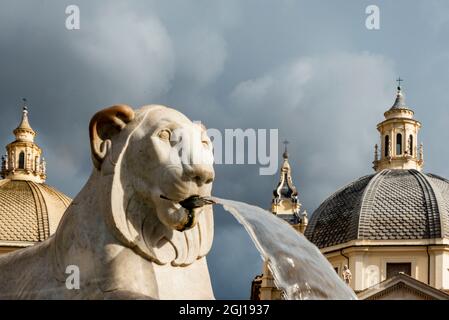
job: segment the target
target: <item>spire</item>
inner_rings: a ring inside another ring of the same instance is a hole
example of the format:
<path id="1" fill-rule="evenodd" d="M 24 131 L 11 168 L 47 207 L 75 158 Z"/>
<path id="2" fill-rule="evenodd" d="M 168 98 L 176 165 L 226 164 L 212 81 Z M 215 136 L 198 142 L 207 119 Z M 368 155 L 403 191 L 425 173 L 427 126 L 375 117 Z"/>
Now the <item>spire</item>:
<path id="1" fill-rule="evenodd" d="M 393 109 L 408 109 L 405 104 L 405 98 L 403 92 L 402 94 L 402 90 L 401 86 L 398 86 L 397 89 L 396 99 L 393 105 L 390 110 Z"/>
<path id="2" fill-rule="evenodd" d="M 283 143 L 285 147 L 283 154 L 283 158 L 284 160 L 280 172 L 280 179 L 277 188 L 273 192 L 274 196 L 278 198 L 284 197 L 288 198 L 297 196 L 296 188 L 293 184 L 291 176 L 291 170 L 290 165 L 288 159 L 288 153 L 287 146 L 289 142 L 286 139 Z"/>
<path id="3" fill-rule="evenodd" d="M 405 102 L 405 98 L 404 95 L 402 91 L 401 82 L 405 81 L 399 77 L 395 80 L 398 82 L 396 97 L 395 101 L 393 105 L 390 109 L 390 110 L 399 109 L 410 109 L 406 106 Z"/>
<path id="4" fill-rule="evenodd" d="M 305 211 L 301 213 L 300 211 L 301 205 L 298 200 L 298 192 L 294 184 L 293 185 L 292 175 L 287 146 L 289 143 L 286 139 L 284 142 L 283 162 L 280 169 L 279 181 L 276 188 L 273 191 L 272 205 L 271 212 L 275 214 L 289 223 L 299 232 L 304 233 L 306 226 L 307 228 L 308 220 L 307 214 Z"/>
<path id="5" fill-rule="evenodd" d="M 23 103 L 22 112 L 22 119 L 20 123 L 17 128 L 13 131 L 18 141 L 26 141 L 33 142 L 36 134 L 34 130 L 31 127 L 29 123 L 28 117 L 28 113 L 27 100 L 24 98 L 22 98 Z"/>
<path id="6" fill-rule="evenodd" d="M 22 116 L 22 120 L 18 127 L 18 128 L 22 129 L 26 129 L 33 130 L 30 125 L 29 123 L 28 116 L 28 110 L 26 106 L 23 107 Z"/>

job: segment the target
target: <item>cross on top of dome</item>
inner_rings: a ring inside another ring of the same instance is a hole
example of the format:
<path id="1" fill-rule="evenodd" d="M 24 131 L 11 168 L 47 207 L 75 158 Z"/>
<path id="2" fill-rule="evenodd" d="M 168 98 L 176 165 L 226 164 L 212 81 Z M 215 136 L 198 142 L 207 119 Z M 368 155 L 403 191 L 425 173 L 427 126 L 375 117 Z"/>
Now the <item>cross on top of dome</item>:
<path id="1" fill-rule="evenodd" d="M 289 141 L 288 140 L 284 140 L 283 143 L 285 147 L 284 151 L 283 156 L 284 159 L 288 159 L 288 152 L 287 147 L 289 143 Z"/>

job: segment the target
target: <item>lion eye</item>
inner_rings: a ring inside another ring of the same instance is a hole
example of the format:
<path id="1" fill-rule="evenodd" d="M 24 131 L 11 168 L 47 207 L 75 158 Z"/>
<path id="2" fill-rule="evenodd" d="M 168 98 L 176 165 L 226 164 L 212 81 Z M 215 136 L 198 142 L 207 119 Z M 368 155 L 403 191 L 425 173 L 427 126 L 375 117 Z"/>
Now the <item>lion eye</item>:
<path id="1" fill-rule="evenodd" d="M 166 129 L 165 130 L 161 130 L 158 135 L 160 139 L 161 139 L 165 140 L 170 141 L 171 135 L 171 134 L 170 130 Z"/>
<path id="2" fill-rule="evenodd" d="M 202 143 L 205 147 L 209 147 L 209 141 L 205 140 L 203 140 Z"/>

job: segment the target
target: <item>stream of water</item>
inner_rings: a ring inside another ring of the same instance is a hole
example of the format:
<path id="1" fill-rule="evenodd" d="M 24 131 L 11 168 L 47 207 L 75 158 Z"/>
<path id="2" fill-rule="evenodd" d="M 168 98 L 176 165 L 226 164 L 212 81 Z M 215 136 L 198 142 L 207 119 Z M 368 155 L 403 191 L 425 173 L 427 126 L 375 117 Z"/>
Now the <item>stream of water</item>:
<path id="1" fill-rule="evenodd" d="M 264 260 L 268 261 L 277 287 L 283 290 L 286 298 L 292 300 L 335 299 L 341 300 L 346 299 L 358 299 L 353 291 L 336 273 L 328 261 L 320 252 L 316 246 L 311 243 L 301 234 L 286 222 L 267 211 L 255 206 L 236 201 L 222 199 L 214 197 L 213 201 L 220 204 L 238 220 L 244 226 Z"/>

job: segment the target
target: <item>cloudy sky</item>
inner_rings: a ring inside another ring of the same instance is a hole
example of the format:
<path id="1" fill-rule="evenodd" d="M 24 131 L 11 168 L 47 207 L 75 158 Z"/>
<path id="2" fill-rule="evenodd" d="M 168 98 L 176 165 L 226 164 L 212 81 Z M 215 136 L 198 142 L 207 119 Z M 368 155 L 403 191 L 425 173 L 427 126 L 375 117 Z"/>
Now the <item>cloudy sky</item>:
<path id="1" fill-rule="evenodd" d="M 99 109 L 117 103 L 125 103 L 135 107 L 155 103 L 173 106 L 193 120 L 200 120 L 209 127 L 221 130 L 234 128 L 279 129 L 279 139 L 290 139 L 289 150 L 294 179 L 304 208 L 310 213 L 332 192 L 359 176 L 372 172 L 373 148 L 378 139 L 376 125 L 394 101 L 396 79 L 399 75 L 405 79 L 404 86 L 407 101 L 423 125 L 420 137 L 425 147 L 426 171 L 448 177 L 449 103 L 449 46 L 447 39 L 449 28 L 449 2 L 444 0 L 348 1 L 250 0 L 86 1 L 2 0 L 0 14 L 0 144 L 5 145 L 12 140 L 11 131 L 19 122 L 22 96 L 29 100 L 31 124 L 39 134 L 37 142 L 43 147 L 48 164 L 48 183 L 73 197 L 82 187 L 91 171 L 87 126 L 91 116 Z M 251 279 L 262 270 L 260 257 L 244 230 L 229 214 L 217 209 L 215 242 L 209 257 L 209 266 L 216 298 L 244 299 L 249 297 Z M 214 192 L 217 196 L 248 202 L 268 209 L 278 176 L 260 176 L 258 165 L 217 165 Z M 66 30 L 66 7 L 72 3 L 80 7 L 80 30 Z M 369 30 L 365 27 L 366 7 L 373 4 L 380 8 L 380 30 Z"/>

